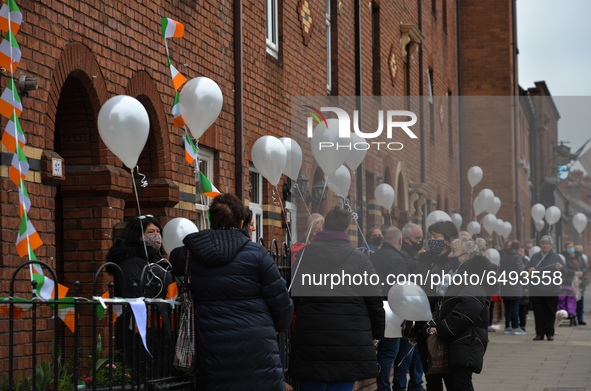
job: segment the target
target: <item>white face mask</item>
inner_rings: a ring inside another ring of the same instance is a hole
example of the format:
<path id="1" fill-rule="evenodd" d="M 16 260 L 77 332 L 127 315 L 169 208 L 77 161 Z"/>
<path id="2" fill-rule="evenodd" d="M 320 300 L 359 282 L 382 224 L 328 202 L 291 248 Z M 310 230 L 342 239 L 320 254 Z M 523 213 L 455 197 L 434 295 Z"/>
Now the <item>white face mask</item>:
<path id="1" fill-rule="evenodd" d="M 160 250 L 162 243 L 162 236 L 158 233 L 152 233 L 150 234 L 145 234 L 144 236 L 145 240 L 145 244 L 154 248 L 157 250 Z"/>

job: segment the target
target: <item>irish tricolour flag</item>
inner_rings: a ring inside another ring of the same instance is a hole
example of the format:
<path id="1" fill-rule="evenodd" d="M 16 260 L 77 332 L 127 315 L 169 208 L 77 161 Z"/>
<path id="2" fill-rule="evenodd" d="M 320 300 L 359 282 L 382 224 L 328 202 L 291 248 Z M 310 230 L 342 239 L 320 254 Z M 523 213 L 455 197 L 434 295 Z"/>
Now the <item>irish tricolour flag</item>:
<path id="1" fill-rule="evenodd" d="M 0 30 L 8 32 L 9 30 L 9 19 L 10 21 L 10 30 L 12 30 L 13 34 L 16 35 L 19 29 L 22 22 L 22 14 L 19 9 L 14 0 L 5 0 L 0 10 Z"/>
<path id="2" fill-rule="evenodd" d="M 29 220 L 26 212 L 23 212 L 20 226 L 19 231 L 16 242 L 16 246 L 20 257 L 30 255 L 30 250 L 34 250 L 41 246 L 43 243 L 39 235 L 30 220 Z"/>
<path id="3" fill-rule="evenodd" d="M 203 194 L 209 197 L 213 198 L 222 193 L 212 184 L 202 172 L 200 172 L 200 178 L 201 186 Z"/>
<path id="4" fill-rule="evenodd" d="M 163 38 L 166 39 L 174 37 L 182 37 L 184 33 L 184 25 L 169 18 L 161 18 L 161 22 L 163 35 Z"/>
<path id="5" fill-rule="evenodd" d="M 0 66 L 8 70 L 13 74 L 16 69 L 21 59 L 21 51 L 15 37 L 10 30 L 0 45 Z"/>

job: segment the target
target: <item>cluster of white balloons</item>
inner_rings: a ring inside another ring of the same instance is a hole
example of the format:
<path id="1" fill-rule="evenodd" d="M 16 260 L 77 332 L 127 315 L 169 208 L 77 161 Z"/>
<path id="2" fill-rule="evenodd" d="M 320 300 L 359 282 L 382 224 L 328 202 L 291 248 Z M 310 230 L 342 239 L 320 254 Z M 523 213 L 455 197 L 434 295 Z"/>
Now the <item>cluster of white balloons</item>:
<path id="1" fill-rule="evenodd" d="M 290 138 L 286 137 L 279 139 L 273 136 L 265 135 L 256 140 L 252 147 L 251 154 L 254 166 L 261 174 L 265 178 L 274 186 L 278 184 L 283 173 L 293 180 L 297 180 L 302 163 L 302 150 L 298 143 Z"/>
<path id="2" fill-rule="evenodd" d="M 531 209 L 531 215 L 534 222 L 536 230 L 539 232 L 544 228 L 546 223 L 551 226 L 558 222 L 561 217 L 561 212 L 559 208 L 555 206 L 550 206 L 547 210 L 542 204 L 538 203 L 533 205 Z"/>
<path id="3" fill-rule="evenodd" d="M 473 200 L 473 205 L 476 217 L 485 212 L 494 215 L 496 215 L 500 209 L 501 205 L 501 201 L 500 198 L 495 196 L 493 191 L 487 188 L 481 190 L 478 196 Z"/>
<path id="4" fill-rule="evenodd" d="M 384 302 L 384 309 L 386 313 L 386 321 L 385 338 L 402 338 L 401 327 L 402 320 L 419 321 L 428 321 L 432 319 L 432 314 L 427 295 L 421 287 L 411 282 L 404 284 L 394 284 L 389 291 L 388 296 L 388 300 Z"/>
<path id="5" fill-rule="evenodd" d="M 482 224 L 485 230 L 491 235 L 496 233 L 506 239 L 509 237 L 512 231 L 512 225 L 510 222 L 506 222 L 499 218 L 497 218 L 494 214 L 490 213 L 485 215 L 482 221 Z"/>
<path id="6" fill-rule="evenodd" d="M 100 109 L 97 122 L 100 137 L 111 152 L 121 160 L 126 167 L 133 170 L 148 139 L 150 125 L 148 113 L 142 104 L 135 98 L 125 95 L 118 95 L 107 100 Z M 205 77 L 197 77 L 187 82 L 179 95 L 179 106 L 180 112 L 195 139 L 199 139 L 204 132 L 210 127 L 220 114 L 223 102 L 223 96 L 219 87 L 213 80 Z"/>

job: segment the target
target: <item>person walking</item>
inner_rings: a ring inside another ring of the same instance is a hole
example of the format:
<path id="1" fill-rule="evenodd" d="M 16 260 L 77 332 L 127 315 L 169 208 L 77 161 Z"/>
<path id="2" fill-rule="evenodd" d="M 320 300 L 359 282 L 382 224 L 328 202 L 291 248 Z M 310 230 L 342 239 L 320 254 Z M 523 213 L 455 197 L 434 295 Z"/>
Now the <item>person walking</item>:
<path id="1" fill-rule="evenodd" d="M 519 305 L 522 294 L 522 288 L 520 280 L 521 274 L 523 270 L 523 263 L 522 258 L 518 251 L 521 245 L 519 241 L 514 239 L 501 257 L 499 271 L 507 283 L 500 285 L 500 294 L 503 300 L 505 311 L 505 334 L 513 334 L 520 335 L 526 333 L 519 326 Z M 511 283 L 516 280 L 516 284 Z"/>
<path id="2" fill-rule="evenodd" d="M 558 301 L 558 296 L 560 292 L 560 284 L 556 284 L 554 276 L 556 271 L 561 271 L 564 266 L 561 259 L 552 249 L 553 240 L 551 236 L 545 235 L 540 240 L 540 246 L 541 250 L 533 255 L 527 267 L 529 272 L 530 286 L 530 299 L 533 309 L 535 320 L 536 335 L 533 340 L 538 341 L 543 340 L 545 335 L 549 341 L 553 341 L 555 332 L 554 325 Z M 534 276 L 542 277 L 544 271 L 551 274 L 552 280 L 549 284 L 541 283 L 535 284 Z"/>
<path id="3" fill-rule="evenodd" d="M 350 219 L 349 213 L 341 208 L 335 208 L 326 215 L 323 231 L 317 233 L 312 243 L 307 246 L 294 265 L 291 270 L 298 270 L 295 276 L 292 291 L 296 314 L 293 329 L 289 366 L 290 376 L 299 381 L 300 391 L 337 391 L 352 391 L 355 381 L 378 377 L 378 367 L 374 342 L 382 339 L 384 335 L 385 317 L 380 286 L 372 285 L 338 284 L 328 281 L 324 284 L 305 284 L 305 276 L 352 276 L 375 275 L 375 270 L 367 255 L 353 246 L 347 233 Z"/>
<path id="4" fill-rule="evenodd" d="M 244 205 L 235 195 L 225 193 L 214 197 L 209 209 L 211 229 L 189 234 L 183 240 L 184 246 L 173 250 L 170 257 L 174 275 L 183 276 L 187 257 L 190 256 L 191 287 L 194 300 L 196 349 L 196 381 L 198 389 L 210 391 L 235 390 L 269 390 L 284 391 L 286 386 L 275 333 L 288 329 L 292 318 L 293 304 L 288 293 L 285 280 L 281 277 L 277 267 L 264 247 L 250 240 L 246 230 L 241 228 L 246 217 Z"/>
<path id="5" fill-rule="evenodd" d="M 432 316 L 436 325 L 428 329 L 428 334 L 436 334 L 448 343 L 449 355 L 449 365 L 451 370 L 449 374 L 444 376 L 447 380 L 445 389 L 456 391 L 474 391 L 472 380 L 473 373 L 481 373 L 483 366 L 484 356 L 488 342 L 488 308 L 494 288 L 488 285 L 486 278 L 479 284 L 473 284 L 464 279 L 460 284 L 450 284 Z M 464 236 L 452 241 L 449 257 L 457 257 L 459 264 L 457 274 L 474 275 L 480 276 L 484 272 L 487 276 L 495 272 L 497 268 L 485 257 L 481 255 L 485 244 L 483 239 L 474 240 Z"/>
<path id="6" fill-rule="evenodd" d="M 402 232 L 396 227 L 390 226 L 384 232 L 384 237 L 382 246 L 376 252 L 371 255 L 370 259 L 382 284 L 382 299 L 387 301 L 388 293 L 398 275 L 407 275 L 407 270 L 404 258 L 400 250 L 402 246 Z M 377 349 L 377 358 L 379 366 L 379 373 L 377 379 L 377 391 L 391 391 L 390 374 L 392 370 L 392 366 L 397 356 L 402 338 L 388 338 L 384 337 L 378 344 Z M 392 282 L 390 285 L 388 281 Z"/>

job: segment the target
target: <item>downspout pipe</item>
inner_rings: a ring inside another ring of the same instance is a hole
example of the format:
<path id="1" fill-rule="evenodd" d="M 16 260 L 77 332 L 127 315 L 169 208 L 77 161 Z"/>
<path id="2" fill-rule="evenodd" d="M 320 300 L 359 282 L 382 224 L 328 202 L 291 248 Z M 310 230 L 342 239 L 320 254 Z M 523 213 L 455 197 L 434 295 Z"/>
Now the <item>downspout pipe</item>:
<path id="1" fill-rule="evenodd" d="M 512 14 L 512 37 L 513 75 L 513 95 L 514 105 L 513 109 L 514 141 L 514 164 L 515 186 L 515 193 L 516 201 L 515 205 L 516 225 L 516 236 L 518 240 L 522 240 L 521 233 L 521 216 L 519 182 L 519 174 L 518 129 L 518 115 L 519 111 L 518 107 L 519 89 L 517 74 L 517 38 L 516 7 L 516 0 L 512 0 L 511 10 Z"/>
<path id="2" fill-rule="evenodd" d="M 424 83 L 424 75 L 423 71 L 424 55 L 423 45 L 421 44 L 419 48 L 419 91 L 420 113 L 419 117 L 420 119 L 420 155 L 421 167 L 420 171 L 421 177 L 421 183 L 426 183 L 426 172 L 425 149 L 425 136 L 424 113 L 424 101 L 423 97 Z M 418 0 L 418 28 L 422 33 L 423 27 L 423 13 L 422 0 Z M 424 228 L 426 225 L 427 206 L 425 203 L 424 209 L 422 225 Z"/>
<path id="3" fill-rule="evenodd" d="M 459 202 L 461 214 L 466 217 L 469 213 L 468 212 L 472 206 L 470 204 L 467 210 L 464 209 L 464 177 L 461 173 L 465 172 L 463 165 L 462 152 L 461 154 L 462 146 L 462 82 L 461 75 L 462 77 L 461 48 L 461 14 L 459 0 L 456 4 L 456 18 L 457 52 L 457 83 L 458 89 L 457 94 L 458 126 L 458 143 L 457 143 L 459 174 Z M 451 105 L 451 102 L 447 103 Z"/>
<path id="4" fill-rule="evenodd" d="M 243 115 L 244 107 L 243 100 L 244 96 L 243 85 L 243 13 L 242 0 L 234 0 L 234 53 L 235 99 L 235 122 L 234 126 L 235 136 L 235 177 L 236 195 L 244 202 L 244 150 Z"/>
<path id="5" fill-rule="evenodd" d="M 355 82 L 356 106 L 359 116 L 359 124 L 363 124 L 362 115 L 362 104 L 361 100 L 362 92 L 362 67 L 361 44 L 361 9 L 360 0 L 354 0 L 355 16 L 354 20 L 355 36 Z M 358 209 L 358 225 L 360 230 L 363 230 L 364 222 L 363 176 L 364 172 L 363 163 L 361 163 L 357 169 L 357 187 Z M 362 243 L 363 233 L 358 231 L 357 235 L 358 239 L 358 243 Z"/>

